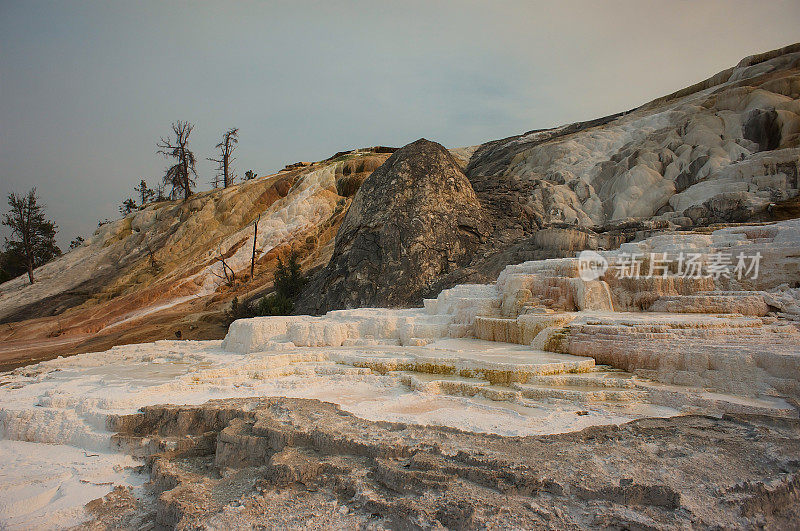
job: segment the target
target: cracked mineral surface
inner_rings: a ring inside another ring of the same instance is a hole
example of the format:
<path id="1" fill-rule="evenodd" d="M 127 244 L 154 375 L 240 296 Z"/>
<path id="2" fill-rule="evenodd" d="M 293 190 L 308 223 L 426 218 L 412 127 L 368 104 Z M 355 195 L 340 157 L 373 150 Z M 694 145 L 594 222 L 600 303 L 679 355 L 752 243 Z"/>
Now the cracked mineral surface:
<path id="1" fill-rule="evenodd" d="M 89 507 L 94 519 L 85 527 L 138 526 L 145 520 L 176 528 L 236 528 L 246 526 L 286 527 L 407 528 L 570 528 L 603 527 L 662 529 L 681 527 L 792 527 L 800 516 L 800 423 L 755 416 L 714 418 L 694 415 L 663 419 L 644 419 L 617 426 L 602 426 L 560 435 L 510 437 L 384 421 L 367 421 L 327 403 L 311 400 L 279 398 L 273 399 L 228 399 L 194 407 L 150 406 L 138 414 L 114 419 L 118 445 L 139 446 L 146 439 L 151 478 L 148 488 L 152 497 L 136 499 L 130 492 L 118 491 Z"/>

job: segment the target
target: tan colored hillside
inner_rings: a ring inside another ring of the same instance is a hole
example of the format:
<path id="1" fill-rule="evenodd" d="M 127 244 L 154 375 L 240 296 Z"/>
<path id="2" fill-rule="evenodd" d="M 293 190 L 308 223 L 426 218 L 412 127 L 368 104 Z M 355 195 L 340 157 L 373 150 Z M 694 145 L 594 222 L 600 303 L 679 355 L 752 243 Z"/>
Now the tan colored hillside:
<path id="1" fill-rule="evenodd" d="M 198 193 L 188 201 L 158 203 L 99 228 L 85 244 L 37 270 L 37 282 L 31 286 L 22 277 L 0 285 L 0 369 L 61 355 L 105 349 L 113 345 L 173 338 L 179 330 L 183 339 L 223 338 L 226 329 L 223 312 L 234 296 L 244 297 L 270 289 L 277 257 L 294 249 L 301 257 L 305 269 L 325 264 L 332 251 L 330 244 L 353 195 L 362 181 L 388 157 L 388 153 L 366 151 L 289 169 L 224 189 Z M 253 223 L 259 215 L 255 279 L 249 277 L 253 238 Z M 236 272 L 234 286 L 223 278 L 221 255 Z"/>

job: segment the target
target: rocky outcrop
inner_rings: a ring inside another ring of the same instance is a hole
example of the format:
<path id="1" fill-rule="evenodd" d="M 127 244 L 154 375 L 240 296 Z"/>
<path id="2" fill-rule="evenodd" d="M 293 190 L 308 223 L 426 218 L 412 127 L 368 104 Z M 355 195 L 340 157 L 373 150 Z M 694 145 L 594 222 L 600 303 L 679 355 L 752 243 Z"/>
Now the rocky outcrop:
<path id="1" fill-rule="evenodd" d="M 213 401 L 201 406 L 150 406 L 120 426 L 119 440 L 148 439 L 153 447 L 172 448 L 149 456 L 152 499 L 137 499 L 118 491 L 89 507 L 95 519 L 86 528 L 130 527 L 152 524 L 180 528 L 311 527 L 376 529 L 395 528 L 623 528 L 627 529 L 791 527 L 798 519 L 798 420 L 778 424 L 760 417 L 728 417 L 721 419 L 699 416 L 641 420 L 618 426 L 593 427 L 576 433 L 523 437 L 507 437 L 394 422 L 371 422 L 350 414 L 333 405 L 312 400 L 278 398 Z"/>
<path id="2" fill-rule="evenodd" d="M 800 43 L 745 59 L 736 66 L 698 84 L 628 112 L 588 122 L 535 131 L 484 144 L 474 153 L 465 172 L 473 183 L 497 180 L 518 191 L 521 199 L 516 208 L 523 210 L 540 227 L 562 222 L 590 227 L 631 217 L 661 219 L 681 226 L 774 219 L 769 206 L 797 196 L 798 139 L 800 134 Z"/>
<path id="3" fill-rule="evenodd" d="M 450 153 L 440 145 L 423 138 L 397 151 L 361 185 L 337 234 L 333 255 L 327 267 L 316 276 L 302 295 L 297 307 L 298 313 L 317 313 L 339 308 L 373 306 L 401 306 L 420 302 L 437 279 L 469 263 L 488 234 L 489 227 L 482 207 L 471 185 Z"/>

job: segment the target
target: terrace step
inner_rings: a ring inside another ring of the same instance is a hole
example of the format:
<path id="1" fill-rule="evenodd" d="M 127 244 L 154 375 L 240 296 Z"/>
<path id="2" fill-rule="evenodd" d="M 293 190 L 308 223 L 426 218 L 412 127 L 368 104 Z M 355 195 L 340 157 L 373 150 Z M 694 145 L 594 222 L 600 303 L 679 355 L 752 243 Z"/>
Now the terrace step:
<path id="1" fill-rule="evenodd" d="M 519 390 L 525 398 L 534 399 L 552 398 L 582 402 L 643 402 L 647 401 L 648 393 L 637 389 L 617 389 L 601 387 L 578 386 L 546 387 L 534 384 L 524 384 L 514 383 L 513 388 Z"/>
<path id="2" fill-rule="evenodd" d="M 381 373 L 396 371 L 405 371 L 483 379 L 495 384 L 507 384 L 511 382 L 526 382 L 531 376 L 571 372 L 576 373 L 590 371 L 596 366 L 593 358 L 546 352 L 514 344 L 493 342 L 470 339 L 445 339 L 423 346 L 388 347 L 367 352 L 362 349 L 340 349 L 330 357 L 338 362 L 358 367 L 366 367 Z"/>
<path id="3" fill-rule="evenodd" d="M 636 387 L 634 376 L 629 373 L 612 369 L 610 367 L 596 366 L 594 371 L 576 374 L 570 373 L 563 374 L 543 375 L 532 376 L 527 383 L 547 387 L 552 387 L 556 388 L 565 387 L 576 387 L 580 388 L 589 387 L 593 387 L 601 389 L 630 389 Z"/>

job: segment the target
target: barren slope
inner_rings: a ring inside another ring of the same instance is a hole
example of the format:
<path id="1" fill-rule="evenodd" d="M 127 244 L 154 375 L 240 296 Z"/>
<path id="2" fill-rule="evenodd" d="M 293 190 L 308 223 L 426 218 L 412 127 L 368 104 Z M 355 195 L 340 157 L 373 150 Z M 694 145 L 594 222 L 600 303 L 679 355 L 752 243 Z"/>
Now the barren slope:
<path id="1" fill-rule="evenodd" d="M 329 244 L 359 183 L 389 155 L 367 151 L 284 171 L 224 189 L 195 194 L 187 201 L 155 203 L 122 219 L 102 226 L 84 245 L 37 269 L 37 282 L 30 285 L 21 277 L 0 285 L 0 343 L 0 367 L 17 365 L 33 360 L 89 350 L 101 350 L 116 344 L 170 338 L 179 330 L 183 338 L 220 338 L 225 331 L 221 312 L 234 295 L 244 296 L 270 287 L 277 254 L 292 249 L 298 252 L 307 268 L 326 263 L 331 253 Z M 253 221 L 258 218 L 257 262 L 255 280 L 248 279 L 253 242 Z M 225 281 L 220 257 L 237 273 L 235 286 Z"/>
<path id="2" fill-rule="evenodd" d="M 485 216 L 489 235 L 446 268 L 434 263 L 438 258 L 395 262 L 393 275 L 412 276 L 423 270 L 440 271 L 424 290 L 393 282 L 384 298 L 396 305 L 411 305 L 461 282 L 490 282 L 510 263 L 570 255 L 581 249 L 614 249 L 623 243 L 661 232 L 715 225 L 797 217 L 800 156 L 800 44 L 746 58 L 737 65 L 702 82 L 622 114 L 489 142 L 480 146 L 450 151 L 461 165 Z M 84 246 L 37 270 L 38 283 L 29 287 L 21 277 L 0 286 L 0 354 L 7 366 L 61 354 L 98 350 L 117 344 L 173 337 L 178 330 L 183 338 L 219 338 L 225 333 L 220 313 L 234 295 L 256 294 L 269 288 L 276 255 L 291 248 L 300 252 L 306 271 L 328 263 L 339 225 L 362 181 L 386 160 L 388 149 L 349 153 L 313 165 L 295 165 L 281 173 L 222 190 L 197 194 L 185 202 L 160 203 L 104 226 Z M 395 169 L 386 168 L 381 182 L 367 188 L 391 207 L 409 190 L 388 190 L 384 185 L 397 177 Z M 257 278 L 247 280 L 254 220 L 259 214 Z M 306 291 L 299 307 L 312 311 L 345 306 L 344 297 L 318 308 L 319 293 Z M 238 274 L 235 288 L 220 279 L 222 255 Z M 383 282 L 382 273 L 358 280 L 367 291 Z M 449 219 L 437 232 L 459 232 L 458 220 Z M 363 217 L 362 206 L 379 198 L 371 197 L 350 214 Z M 349 263 L 349 252 L 344 247 L 337 263 Z M 393 222 L 375 217 L 373 225 Z M 443 175 L 430 175 L 431 183 Z"/>

